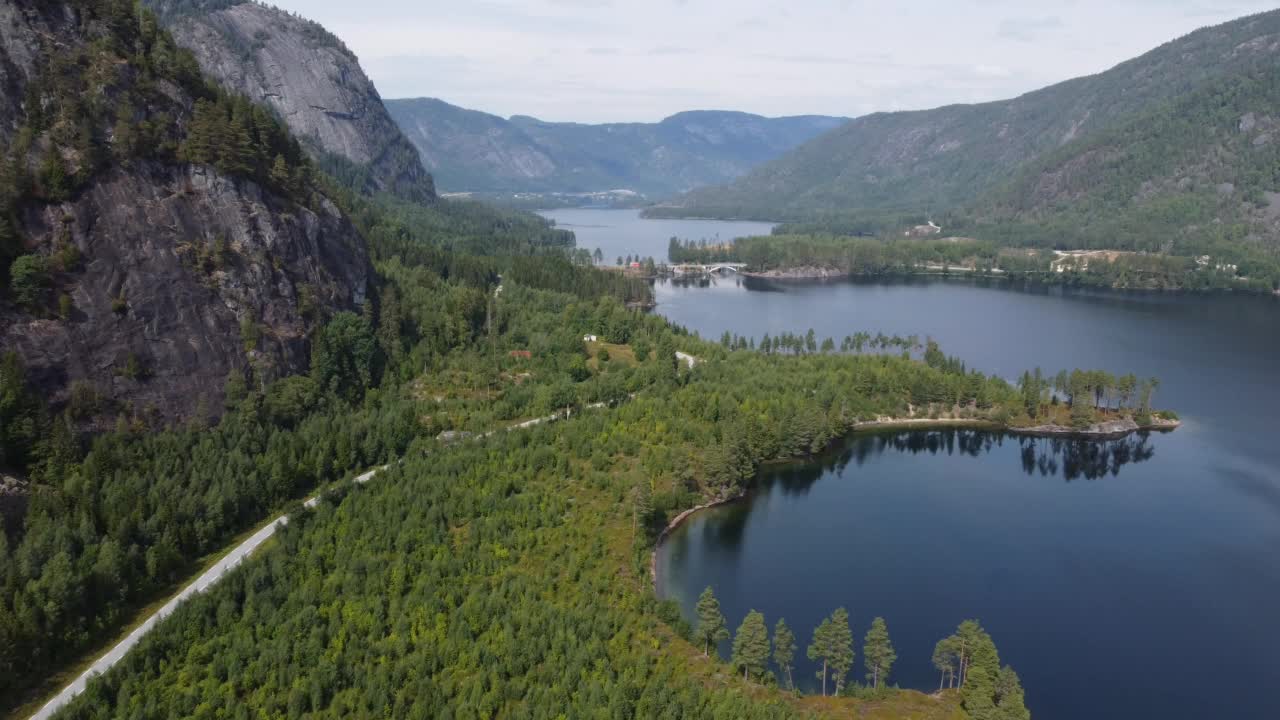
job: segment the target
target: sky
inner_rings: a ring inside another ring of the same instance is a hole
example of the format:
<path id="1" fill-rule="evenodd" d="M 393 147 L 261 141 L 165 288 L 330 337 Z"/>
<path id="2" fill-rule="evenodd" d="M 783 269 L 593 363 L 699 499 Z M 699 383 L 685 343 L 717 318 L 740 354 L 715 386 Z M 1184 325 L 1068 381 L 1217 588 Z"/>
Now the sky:
<path id="1" fill-rule="evenodd" d="M 771 116 L 805 114 L 852 115 L 1002 99 L 1073 77 L 1099 72 L 1195 29 L 1276 7 L 1276 3 L 1247 0 L 950 0 L 644 0 L 270 0 L 274 4 L 322 23 L 354 51 L 384 98 L 430 97 L 503 116 L 530 115 L 546 120 L 586 122 L 655 121 L 679 111 L 695 109 L 739 110 Z"/>

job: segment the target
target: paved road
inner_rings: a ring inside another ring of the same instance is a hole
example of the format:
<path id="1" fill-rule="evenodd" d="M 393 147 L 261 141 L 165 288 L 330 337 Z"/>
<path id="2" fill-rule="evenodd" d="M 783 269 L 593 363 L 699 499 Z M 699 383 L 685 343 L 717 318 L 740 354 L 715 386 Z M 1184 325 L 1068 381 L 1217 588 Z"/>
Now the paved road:
<path id="1" fill-rule="evenodd" d="M 275 533 L 277 529 L 288 523 L 288 516 L 281 515 L 235 548 L 166 603 L 126 637 L 109 650 L 32 716 L 30 720 L 47 720 L 84 690 L 87 684 L 93 677 L 106 671 L 117 663 L 158 623 L 171 614 L 186 599 L 209 588 L 233 569 Z M 504 429 L 510 431 L 560 419 L 568 414 L 557 413 L 519 423 Z M 354 483 L 365 484 L 388 466 L 382 466 L 353 478 Z M 312 508 L 319 504 L 320 494 L 304 500 L 303 507 Z M 499 432 L 495 430 L 481 434 L 478 438 L 484 438 Z M 588 408 L 604 407 L 604 403 L 592 403 Z"/>
<path id="2" fill-rule="evenodd" d="M 127 636 L 104 654 L 70 684 L 32 716 L 32 720 L 44 720 L 50 717 L 84 690 L 89 680 L 109 669 L 122 659 L 155 625 L 174 612 L 179 605 L 192 596 L 209 588 L 233 569 L 274 534 L 278 528 L 288 524 L 288 516 L 281 515 L 236 547 L 166 603 Z M 362 484 L 368 482 L 386 465 L 355 477 L 352 481 Z M 304 507 L 312 508 L 318 504 L 320 496 L 316 495 L 304 501 Z"/>

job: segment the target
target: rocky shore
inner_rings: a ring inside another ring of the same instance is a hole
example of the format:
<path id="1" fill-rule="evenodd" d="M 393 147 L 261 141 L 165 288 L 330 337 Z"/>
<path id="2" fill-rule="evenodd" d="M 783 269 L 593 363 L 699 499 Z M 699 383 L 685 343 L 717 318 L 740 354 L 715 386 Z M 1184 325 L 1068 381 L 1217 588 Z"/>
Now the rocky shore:
<path id="1" fill-rule="evenodd" d="M 747 277 L 781 280 L 815 280 L 838 279 L 848 277 L 848 272 L 833 268 L 813 266 L 801 266 L 797 267 L 775 269 L 762 272 L 752 272 L 744 271 L 739 274 Z"/>
<path id="2" fill-rule="evenodd" d="M 737 501 L 745 496 L 745 491 L 734 494 L 686 509 L 675 516 L 667 525 L 659 535 L 655 543 L 650 559 L 650 575 L 656 591 L 657 575 L 657 552 L 672 531 L 679 527 L 683 522 L 696 513 L 704 510 Z"/>
<path id="3" fill-rule="evenodd" d="M 1050 424 L 1026 427 L 1011 427 L 1006 430 L 1014 434 L 1038 437 L 1060 437 L 1101 440 L 1122 438 L 1134 432 L 1154 430 L 1159 431 L 1169 431 L 1180 427 L 1181 421 L 1154 417 L 1146 424 L 1139 424 L 1134 419 L 1128 417 L 1118 420 L 1113 420 L 1094 424 L 1082 429 L 1054 424 Z"/>

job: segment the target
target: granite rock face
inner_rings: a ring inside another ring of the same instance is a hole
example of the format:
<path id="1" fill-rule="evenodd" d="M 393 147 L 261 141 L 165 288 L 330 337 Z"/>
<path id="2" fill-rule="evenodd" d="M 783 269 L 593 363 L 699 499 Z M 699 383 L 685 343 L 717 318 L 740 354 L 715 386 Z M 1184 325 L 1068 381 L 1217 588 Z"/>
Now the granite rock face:
<path id="1" fill-rule="evenodd" d="M 14 293 L 0 290 L 0 350 L 17 352 L 25 367 L 28 382 L 56 412 L 68 404 L 73 390 L 96 399 L 95 410 L 80 418 L 87 429 L 104 429 L 120 417 L 165 423 L 220 415 L 228 376 L 235 371 L 257 383 L 308 369 L 310 331 L 337 311 L 361 309 L 374 276 L 363 237 L 340 210 L 314 187 L 303 188 L 290 200 L 247 179 L 227 177 L 209 166 L 184 164 L 171 156 L 167 159 L 104 159 L 59 202 L 26 192 L 7 211 L 12 220 L 9 256 L 35 255 L 48 272 L 41 300 L 20 306 Z M 7 144 L 28 120 L 31 102 L 49 103 L 49 83 L 33 84 L 57 53 L 73 53 L 88 45 L 109 47 L 114 32 L 103 14 L 45 0 L 10 0 L 0 4 L 0 144 Z M 184 90 L 166 79 L 143 101 L 153 122 L 167 122 L 163 137 L 180 137 L 194 103 Z M 97 92 L 126 93 L 139 79 L 130 62 L 111 62 L 112 77 Z M 110 138 L 111 116 L 87 106 L 76 119 L 97 138 Z M 46 129 L 36 133 L 32 155 L 56 146 L 63 159 L 76 157 L 76 149 L 58 141 L 59 133 Z"/>
<path id="2" fill-rule="evenodd" d="M 416 151 L 390 117 L 374 85 L 363 72 L 356 57 L 340 41 L 317 24 L 275 8 L 248 2 L 238 4 L 210 3 L 206 11 L 175 13 L 164 0 L 150 0 L 179 45 L 192 51 L 204 71 L 227 88 L 273 109 L 319 161 L 339 175 L 350 173 L 362 177 L 365 192 L 388 192 L 405 199 L 423 202 L 436 197 L 432 177 L 421 164 Z M 337 158 L 355 167 L 337 168 L 324 161 Z"/>
<path id="3" fill-rule="evenodd" d="M 7 144 L 12 138 L 12 133 L 21 120 L 23 92 L 27 82 L 36 73 L 44 51 L 41 38 L 54 36 L 56 31 L 72 23 L 63 21 L 63 13 L 54 8 L 34 8 L 27 2 L 1 2 L 0 7 L 0 138 Z"/>
<path id="4" fill-rule="evenodd" d="M 20 220 L 27 244 L 38 252 L 73 244 L 82 256 L 77 269 L 57 274 L 57 291 L 70 297 L 74 308 L 67 319 L 31 314 L 0 303 L 0 346 L 17 351 L 27 367 L 28 378 L 56 408 L 67 401 L 73 383 L 89 388 L 116 407 L 100 423 L 126 412 L 152 420 L 172 421 L 220 414 L 228 372 L 252 367 L 256 381 L 305 370 L 309 358 L 308 331 L 313 317 L 344 309 L 356 310 L 364 299 L 373 274 L 362 238 L 337 208 L 325 203 L 318 212 L 275 198 L 250 181 L 229 179 L 205 167 L 140 163 L 102 175 L 70 202 L 26 208 Z"/>

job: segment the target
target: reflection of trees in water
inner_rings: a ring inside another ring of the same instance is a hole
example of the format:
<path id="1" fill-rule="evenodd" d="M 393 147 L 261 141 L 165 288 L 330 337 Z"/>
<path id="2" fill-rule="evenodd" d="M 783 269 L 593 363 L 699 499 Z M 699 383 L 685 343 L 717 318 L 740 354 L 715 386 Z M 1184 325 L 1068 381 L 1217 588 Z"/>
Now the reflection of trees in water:
<path id="1" fill-rule="evenodd" d="M 1108 475 L 1117 476 L 1122 466 L 1131 463 L 1143 462 L 1154 457 L 1154 448 L 1149 443 L 1149 436 L 1144 433 L 1116 440 L 1106 441 L 1093 441 L 1073 439 L 1048 439 L 1024 438 L 1020 440 L 1022 465 L 1024 471 L 1029 475 L 1038 473 L 1042 476 L 1056 476 L 1060 473 L 1068 482 L 1082 477 L 1091 480 L 1098 479 Z"/>
<path id="2" fill-rule="evenodd" d="M 835 468 L 837 464 L 824 460 L 814 462 L 798 463 L 792 463 L 767 473 L 763 479 L 763 484 L 767 487 L 777 486 L 788 496 L 806 495 L 811 486 L 827 472 Z M 845 463 L 841 463 L 838 468 L 843 468 Z"/>
<path id="3" fill-rule="evenodd" d="M 859 466 L 888 451 L 915 454 L 980 456 L 991 452 L 1008 441 L 1017 442 L 1020 449 L 1021 468 L 1029 475 L 1062 476 L 1067 482 L 1082 478 L 1091 480 L 1118 475 L 1122 466 L 1151 459 L 1155 452 L 1145 432 L 1114 440 L 1093 440 L 1058 438 L 1036 438 L 1008 435 L 1003 433 L 956 429 L 943 430 L 855 436 L 810 462 L 788 465 L 764 474 L 763 484 L 770 487 L 777 485 L 787 495 L 803 495 L 825 473 L 841 473 L 851 462 Z"/>
<path id="4" fill-rule="evenodd" d="M 732 548 L 736 550 L 742 547 L 742 542 L 750 512 L 750 505 L 746 502 L 736 502 L 722 508 L 715 516 L 715 521 L 706 523 L 703 528 L 704 538 L 703 543 L 713 542 L 712 547 Z"/>

